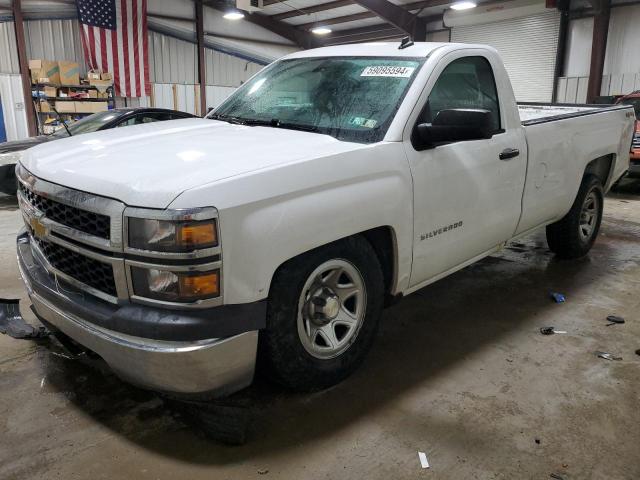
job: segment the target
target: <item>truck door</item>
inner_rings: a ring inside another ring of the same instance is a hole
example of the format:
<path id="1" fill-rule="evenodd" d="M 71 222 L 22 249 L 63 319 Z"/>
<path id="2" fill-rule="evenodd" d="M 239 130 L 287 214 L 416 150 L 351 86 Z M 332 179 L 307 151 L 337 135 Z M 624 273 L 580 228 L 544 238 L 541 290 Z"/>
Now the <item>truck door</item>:
<path id="1" fill-rule="evenodd" d="M 521 211 L 521 202 L 526 172 L 526 144 L 520 120 L 514 121 L 512 110 L 517 114 L 517 108 L 505 70 L 497 58 L 489 58 L 481 53 L 470 56 L 457 52 L 443 58 L 436 67 L 423 94 L 418 116 L 405 131 L 410 133 L 404 142 L 414 181 L 414 242 L 412 271 L 410 285 L 415 286 L 474 259 L 510 238 L 515 231 Z M 417 124 L 433 122 L 440 111 L 452 109 L 479 109 L 491 111 L 492 138 L 488 139 L 441 142 L 434 146 L 416 145 Z M 500 68 L 500 83 L 496 86 L 495 68 Z"/>

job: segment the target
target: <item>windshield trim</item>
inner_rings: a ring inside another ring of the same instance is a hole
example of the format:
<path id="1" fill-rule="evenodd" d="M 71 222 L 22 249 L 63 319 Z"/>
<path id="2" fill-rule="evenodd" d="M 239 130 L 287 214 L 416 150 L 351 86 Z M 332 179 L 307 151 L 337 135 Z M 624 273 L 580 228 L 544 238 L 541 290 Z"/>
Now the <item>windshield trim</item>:
<path id="1" fill-rule="evenodd" d="M 219 105 L 206 115 L 206 119 L 226 121 L 222 119 L 216 119 L 219 110 L 232 100 L 232 98 L 248 89 L 253 79 L 262 73 L 278 64 L 314 60 L 381 60 L 414 62 L 418 64 L 415 69 L 393 108 L 384 122 L 369 131 L 345 128 L 325 127 L 306 124 L 295 124 L 302 128 L 297 129 L 309 128 L 308 133 L 328 135 L 340 141 L 368 144 L 379 142 L 383 140 L 398 112 L 417 76 L 429 57 L 400 57 L 384 55 L 376 56 L 366 56 L 331 56 L 305 57 L 277 60 L 269 65 L 252 77 Z M 228 123 L 235 123 L 250 126 L 253 119 L 246 119 L 232 116 L 234 121 Z M 269 128 L 288 128 L 277 124 L 267 125 L 265 121 L 258 126 Z M 290 125 L 295 122 L 281 122 Z M 243 119 L 247 123 L 242 123 Z"/>

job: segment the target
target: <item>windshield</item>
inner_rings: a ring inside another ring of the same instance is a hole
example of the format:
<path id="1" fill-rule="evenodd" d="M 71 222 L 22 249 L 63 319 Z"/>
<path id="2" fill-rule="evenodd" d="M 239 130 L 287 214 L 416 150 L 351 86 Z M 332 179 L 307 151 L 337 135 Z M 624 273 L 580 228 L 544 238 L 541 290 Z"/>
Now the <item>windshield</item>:
<path id="1" fill-rule="evenodd" d="M 106 124 L 122 115 L 122 113 L 111 111 L 103 111 L 88 116 L 78 121 L 68 125 L 69 130 L 73 136 L 97 131 Z M 63 126 L 61 129 L 56 131 L 53 135 L 62 137 L 69 136 Z"/>
<path id="2" fill-rule="evenodd" d="M 634 108 L 637 121 L 638 120 L 640 120 L 640 98 L 629 98 L 621 101 L 620 104 L 627 105 L 632 105 Z"/>
<path id="3" fill-rule="evenodd" d="M 341 140 L 369 143 L 382 140 L 399 106 L 424 59 L 326 57 L 322 58 L 305 58 L 279 61 L 266 68 L 239 89 L 207 117 L 238 123 L 304 130 L 327 134 Z"/>

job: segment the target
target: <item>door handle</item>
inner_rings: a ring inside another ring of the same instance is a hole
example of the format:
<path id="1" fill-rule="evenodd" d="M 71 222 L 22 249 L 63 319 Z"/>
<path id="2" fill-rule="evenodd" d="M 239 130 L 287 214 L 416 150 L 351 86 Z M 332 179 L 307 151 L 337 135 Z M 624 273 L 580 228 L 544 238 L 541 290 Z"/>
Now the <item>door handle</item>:
<path id="1" fill-rule="evenodd" d="M 517 157 L 520 153 L 519 149 L 512 148 L 508 148 L 504 150 L 499 154 L 499 159 L 502 160 L 508 160 Z"/>

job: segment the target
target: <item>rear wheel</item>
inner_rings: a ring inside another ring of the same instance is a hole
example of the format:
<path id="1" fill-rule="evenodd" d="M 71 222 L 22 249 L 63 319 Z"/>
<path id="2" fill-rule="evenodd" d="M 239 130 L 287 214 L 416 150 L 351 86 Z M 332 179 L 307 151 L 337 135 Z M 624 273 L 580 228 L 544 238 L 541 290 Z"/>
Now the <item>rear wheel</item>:
<path id="1" fill-rule="evenodd" d="M 306 253 L 288 262 L 277 272 L 271 288 L 267 319 L 267 327 L 261 334 L 260 345 L 262 358 L 269 366 L 269 372 L 276 381 L 294 390 L 309 391 L 325 388 L 339 382 L 352 373 L 362 362 L 374 339 L 383 304 L 384 290 L 382 270 L 374 250 L 367 240 L 361 237 L 353 237 Z"/>
<path id="2" fill-rule="evenodd" d="M 599 232 L 602 217 L 604 193 L 600 180 L 592 175 L 588 175 L 584 178 L 571 210 L 561 220 L 548 226 L 546 230 L 547 241 L 550 249 L 559 257 L 569 259 L 582 257 L 588 253 L 596 239 Z"/>

